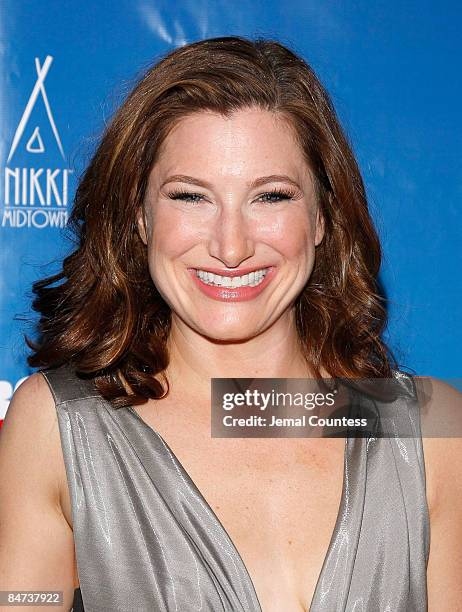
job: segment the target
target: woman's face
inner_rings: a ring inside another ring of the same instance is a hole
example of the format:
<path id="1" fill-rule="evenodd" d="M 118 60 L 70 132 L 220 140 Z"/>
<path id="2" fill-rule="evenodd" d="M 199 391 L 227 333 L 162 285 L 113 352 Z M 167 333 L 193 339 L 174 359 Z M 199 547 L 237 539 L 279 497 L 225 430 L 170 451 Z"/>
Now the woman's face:
<path id="1" fill-rule="evenodd" d="M 172 315 L 200 334 L 216 340 L 241 340 L 253 337 L 276 323 L 286 325 L 295 300 L 307 283 L 314 265 L 315 247 L 323 238 L 323 222 L 318 212 L 312 175 L 288 123 L 273 113 L 255 108 L 238 110 L 229 118 L 210 112 L 197 112 L 179 121 L 165 140 L 158 160 L 151 170 L 145 201 L 146 233 L 140 219 L 140 232 L 148 248 L 150 274 L 157 288 L 172 310 Z"/>

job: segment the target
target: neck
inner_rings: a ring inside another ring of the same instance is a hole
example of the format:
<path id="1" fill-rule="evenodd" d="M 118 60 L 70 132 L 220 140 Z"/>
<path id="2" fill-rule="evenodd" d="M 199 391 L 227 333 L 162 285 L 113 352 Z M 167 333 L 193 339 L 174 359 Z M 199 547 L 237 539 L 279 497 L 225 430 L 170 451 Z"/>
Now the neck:
<path id="1" fill-rule="evenodd" d="M 188 393 L 205 400 L 210 398 L 210 378 L 308 378 L 313 376 L 300 348 L 294 321 L 292 317 L 289 323 L 275 324 L 269 329 L 250 339 L 236 342 L 220 342 L 197 333 L 173 316 L 168 345 L 170 361 L 166 373 L 173 393 L 188 388 Z"/>

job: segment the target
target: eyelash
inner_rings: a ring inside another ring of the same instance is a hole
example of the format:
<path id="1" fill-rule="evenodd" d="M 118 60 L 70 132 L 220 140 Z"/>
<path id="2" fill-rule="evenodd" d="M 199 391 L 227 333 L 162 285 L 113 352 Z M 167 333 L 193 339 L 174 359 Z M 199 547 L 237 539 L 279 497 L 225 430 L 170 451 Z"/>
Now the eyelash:
<path id="1" fill-rule="evenodd" d="M 171 191 L 173 192 L 168 193 L 168 197 L 174 200 L 191 201 L 191 196 L 197 196 L 203 198 L 202 194 L 195 193 L 181 190 Z M 296 193 L 278 189 L 274 189 L 276 190 L 271 190 L 259 196 L 261 198 L 265 196 L 279 197 L 282 200 L 292 200 L 295 194 Z M 266 203 L 273 204 L 280 203 L 276 202 L 266 201 Z M 198 203 L 198 199 L 191 202 L 194 203 Z"/>

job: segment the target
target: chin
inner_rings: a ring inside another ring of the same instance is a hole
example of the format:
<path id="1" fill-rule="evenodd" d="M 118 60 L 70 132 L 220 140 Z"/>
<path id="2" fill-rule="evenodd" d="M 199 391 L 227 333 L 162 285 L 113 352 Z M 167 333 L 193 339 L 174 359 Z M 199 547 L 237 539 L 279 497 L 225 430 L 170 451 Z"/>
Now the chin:
<path id="1" fill-rule="evenodd" d="M 216 327 L 212 327 L 208 326 L 202 329 L 197 329 L 203 336 L 214 342 L 225 342 L 232 343 L 243 342 L 252 338 L 258 335 L 259 331 L 254 328 L 245 329 L 242 325 L 229 326 L 223 325 L 221 327 L 217 325 Z"/>

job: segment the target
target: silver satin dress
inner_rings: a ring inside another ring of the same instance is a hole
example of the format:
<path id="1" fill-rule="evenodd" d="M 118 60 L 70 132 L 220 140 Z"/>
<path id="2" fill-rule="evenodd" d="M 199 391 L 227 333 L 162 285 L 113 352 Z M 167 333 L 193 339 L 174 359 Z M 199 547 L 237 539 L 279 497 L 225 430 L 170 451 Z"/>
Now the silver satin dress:
<path id="1" fill-rule="evenodd" d="M 173 612 L 262 612 L 250 575 L 229 535 L 164 439 L 142 420 L 133 407 L 114 409 L 98 392 L 91 381 L 78 378 L 68 365 L 42 371 L 55 399 L 71 502 L 77 566 L 85 612 Z M 403 394 L 395 408 L 401 418 L 409 419 L 417 435 L 407 438 L 345 438 L 343 489 L 338 516 L 310 607 L 310 612 L 425 612 L 427 608 L 426 571 L 429 551 L 430 535 L 419 408 Z M 414 388 L 409 374 L 393 371 L 410 398 Z"/>

